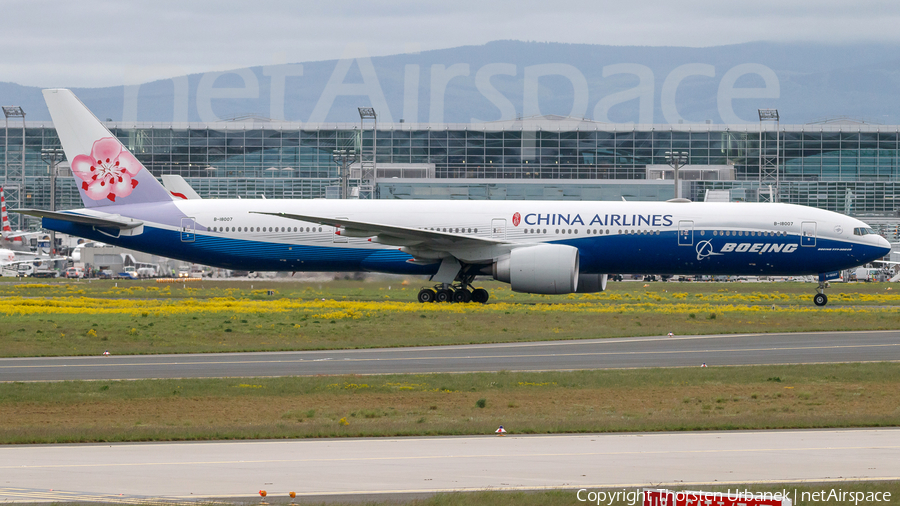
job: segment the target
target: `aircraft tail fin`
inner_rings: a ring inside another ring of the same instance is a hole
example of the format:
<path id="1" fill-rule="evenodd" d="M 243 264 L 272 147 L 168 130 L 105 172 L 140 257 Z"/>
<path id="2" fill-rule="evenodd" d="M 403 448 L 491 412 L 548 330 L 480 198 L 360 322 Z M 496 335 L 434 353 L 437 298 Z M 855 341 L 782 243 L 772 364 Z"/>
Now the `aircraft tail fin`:
<path id="1" fill-rule="evenodd" d="M 172 201 L 169 193 L 153 176 L 69 89 L 46 89 L 43 94 L 66 156 L 69 161 L 85 208 L 140 203 Z"/>
<path id="2" fill-rule="evenodd" d="M 191 186 L 186 182 L 182 176 L 178 175 L 162 175 L 162 184 L 169 192 L 174 200 L 183 200 L 202 199 Z"/>
<path id="3" fill-rule="evenodd" d="M 2 239 L 7 240 L 12 231 L 9 222 L 5 199 L 2 186 L 0 189 L 0 224 L 2 224 Z"/>

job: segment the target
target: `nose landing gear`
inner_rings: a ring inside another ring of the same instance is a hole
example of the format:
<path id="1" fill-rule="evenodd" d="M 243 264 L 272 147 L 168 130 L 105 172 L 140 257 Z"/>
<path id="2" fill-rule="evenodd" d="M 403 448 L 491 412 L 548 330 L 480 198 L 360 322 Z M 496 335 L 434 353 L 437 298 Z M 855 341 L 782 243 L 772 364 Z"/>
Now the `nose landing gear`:
<path id="1" fill-rule="evenodd" d="M 816 287 L 817 294 L 814 296 L 813 301 L 815 305 L 821 307 L 826 305 L 828 299 L 824 292 L 825 288 L 829 286 L 827 282 L 820 280 L 817 289 Z"/>

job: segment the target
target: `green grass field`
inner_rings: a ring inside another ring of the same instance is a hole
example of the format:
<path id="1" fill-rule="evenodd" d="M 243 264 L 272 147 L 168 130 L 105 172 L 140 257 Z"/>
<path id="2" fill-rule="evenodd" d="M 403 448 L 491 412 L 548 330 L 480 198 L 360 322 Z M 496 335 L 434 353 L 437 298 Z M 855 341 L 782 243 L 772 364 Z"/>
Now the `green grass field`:
<path id="1" fill-rule="evenodd" d="M 513 434 L 554 433 L 896 426 L 900 421 L 900 366 L 894 363 L 799 365 L 549 372 L 253 378 L 17 383 L 0 383 L 0 444 L 117 441 L 134 441 L 489 434 L 501 423 Z"/>
<path id="2" fill-rule="evenodd" d="M 900 329 L 900 291 L 887 284 L 836 284 L 829 292 L 829 308 L 816 308 L 810 301 L 814 283 L 613 283 L 604 293 L 551 296 L 519 294 L 498 283 L 485 283 L 491 294 L 490 304 L 419 304 L 414 301 L 423 280 L 398 280 L 384 281 L 284 282 L 272 281 L 214 281 L 163 285 L 150 281 L 0 282 L 0 356 L 92 355 L 108 351 L 119 354 L 293 350 L 460 344 L 674 334 Z"/>

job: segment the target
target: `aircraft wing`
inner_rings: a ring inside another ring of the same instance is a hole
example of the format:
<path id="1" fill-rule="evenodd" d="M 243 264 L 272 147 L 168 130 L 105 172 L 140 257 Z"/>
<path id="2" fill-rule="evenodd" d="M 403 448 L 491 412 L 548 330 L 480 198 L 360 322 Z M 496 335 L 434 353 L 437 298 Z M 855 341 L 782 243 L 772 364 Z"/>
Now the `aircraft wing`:
<path id="1" fill-rule="evenodd" d="M 276 216 L 338 228 L 337 235 L 349 237 L 370 237 L 373 242 L 402 247 L 416 258 L 442 258 L 441 253 L 447 253 L 460 259 L 473 261 L 490 258 L 517 245 L 504 240 L 467 235 L 460 233 L 452 233 L 345 219 L 339 218 L 283 213 L 252 212 L 252 213 Z"/>
<path id="2" fill-rule="evenodd" d="M 35 235 L 39 235 L 46 234 L 46 232 L 17 232 L 13 233 L 9 233 L 6 237 L 6 238 L 11 239 L 30 236 Z"/>
<path id="3" fill-rule="evenodd" d="M 34 260 L 15 260 L 17 261 L 5 262 L 0 262 L 0 267 L 6 268 L 17 267 L 18 265 L 25 264 L 33 264 Z"/>
<path id="4" fill-rule="evenodd" d="M 35 255 L 34 258 L 23 259 L 5 262 L 0 262 L 0 266 L 5 267 L 16 266 L 24 264 L 29 264 L 33 265 L 36 263 L 40 263 L 53 261 L 68 260 L 72 257 L 64 256 L 53 256 L 55 257 L 40 255 Z"/>
<path id="5" fill-rule="evenodd" d="M 46 256 L 34 257 L 36 258 L 17 260 L 9 262 L 4 262 L 0 265 L 7 266 L 11 265 L 28 264 L 32 264 L 36 262 L 52 261 L 61 260 L 66 260 L 70 257 L 60 256 L 54 257 Z"/>
<path id="6" fill-rule="evenodd" d="M 93 216 L 50 211 L 34 209 L 11 210 L 11 212 L 42 218 L 47 218 L 105 228 L 124 230 L 134 229 L 143 225 L 143 221 L 123 217 L 119 215 Z"/>

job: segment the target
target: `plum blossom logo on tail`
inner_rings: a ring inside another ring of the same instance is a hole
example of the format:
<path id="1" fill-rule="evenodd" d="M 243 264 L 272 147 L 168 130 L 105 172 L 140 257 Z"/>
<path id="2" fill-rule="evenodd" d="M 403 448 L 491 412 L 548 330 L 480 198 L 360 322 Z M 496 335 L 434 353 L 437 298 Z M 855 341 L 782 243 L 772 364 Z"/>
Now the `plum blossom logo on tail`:
<path id="1" fill-rule="evenodd" d="M 115 203 L 116 197 L 123 198 L 129 196 L 138 183 L 134 177 L 143 167 L 133 155 L 122 148 L 121 144 L 114 137 L 104 137 L 94 142 L 91 151 L 90 156 L 82 154 L 75 157 L 70 164 L 75 175 L 82 180 L 81 188 L 91 200 L 99 200 L 106 198 Z"/>
<path id="2" fill-rule="evenodd" d="M 513 225 L 517 227 L 520 224 L 521 220 L 521 216 L 519 212 L 517 212 L 512 216 L 512 221 Z"/>

